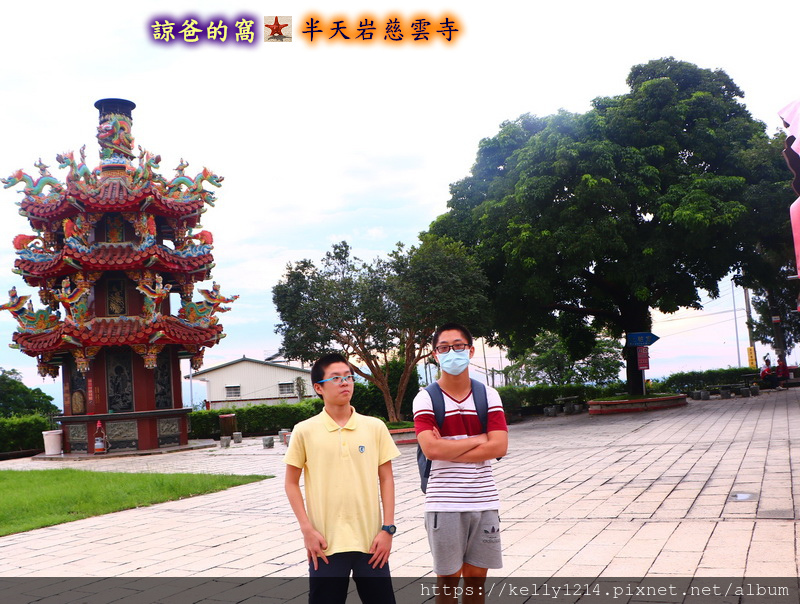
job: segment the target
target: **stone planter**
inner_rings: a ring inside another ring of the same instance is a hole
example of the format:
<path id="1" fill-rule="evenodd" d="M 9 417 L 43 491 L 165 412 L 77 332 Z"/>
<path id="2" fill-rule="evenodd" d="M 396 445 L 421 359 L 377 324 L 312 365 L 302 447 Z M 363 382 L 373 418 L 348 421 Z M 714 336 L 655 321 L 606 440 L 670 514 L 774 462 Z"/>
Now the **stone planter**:
<path id="1" fill-rule="evenodd" d="M 270 436 L 268 437 L 263 437 L 262 440 L 263 448 L 268 449 L 270 449 L 274 447 L 274 437 Z"/>
<path id="2" fill-rule="evenodd" d="M 231 440 L 231 436 L 224 436 L 220 437 L 220 448 L 229 448 Z"/>
<path id="3" fill-rule="evenodd" d="M 415 430 L 412 426 L 412 428 L 402 428 L 389 430 L 391 437 L 396 444 L 407 444 L 416 443 L 417 441 Z"/>
<path id="4" fill-rule="evenodd" d="M 687 404 L 687 397 L 684 393 L 678 395 L 674 395 L 631 400 L 607 401 L 588 401 L 589 415 L 652 411 L 682 406 Z"/>

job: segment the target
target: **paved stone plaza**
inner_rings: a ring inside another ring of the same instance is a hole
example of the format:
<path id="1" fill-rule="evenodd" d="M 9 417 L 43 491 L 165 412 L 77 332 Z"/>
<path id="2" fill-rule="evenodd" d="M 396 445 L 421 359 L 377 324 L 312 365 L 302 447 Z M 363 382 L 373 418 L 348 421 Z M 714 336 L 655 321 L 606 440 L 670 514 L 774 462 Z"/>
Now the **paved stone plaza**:
<path id="1" fill-rule="evenodd" d="M 742 399 L 693 401 L 686 407 L 657 412 L 600 416 L 579 415 L 535 419 L 511 426 L 509 455 L 494 466 L 501 493 L 505 568 L 489 572 L 492 577 L 792 577 L 798 576 L 798 519 L 800 500 L 800 388 Z M 37 469 L 69 467 L 101 471 L 275 474 L 275 478 L 213 494 L 121 512 L 0 538 L 0 576 L 207 577 L 298 577 L 307 574 L 301 536 L 283 492 L 283 445 L 264 450 L 259 437 L 225 449 L 216 448 L 161 455 L 50 462 L 25 459 L 0 462 L 0 469 Z M 402 455 L 395 463 L 398 527 L 391 562 L 395 577 L 420 577 L 430 573 L 431 561 L 422 522 L 423 496 L 418 487 L 414 445 L 400 445 Z"/>

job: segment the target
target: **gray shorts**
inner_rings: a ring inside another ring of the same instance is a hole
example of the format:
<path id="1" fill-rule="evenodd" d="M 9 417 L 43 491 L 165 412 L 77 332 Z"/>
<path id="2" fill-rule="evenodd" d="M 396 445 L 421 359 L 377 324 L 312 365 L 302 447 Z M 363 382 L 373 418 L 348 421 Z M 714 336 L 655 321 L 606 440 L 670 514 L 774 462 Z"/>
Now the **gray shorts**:
<path id="1" fill-rule="evenodd" d="M 433 570 L 436 575 L 451 575 L 457 573 L 465 563 L 482 568 L 502 568 L 502 558 L 500 532 L 500 521 L 498 511 L 490 510 L 479 512 L 425 512 L 425 525 L 433 558 Z"/>

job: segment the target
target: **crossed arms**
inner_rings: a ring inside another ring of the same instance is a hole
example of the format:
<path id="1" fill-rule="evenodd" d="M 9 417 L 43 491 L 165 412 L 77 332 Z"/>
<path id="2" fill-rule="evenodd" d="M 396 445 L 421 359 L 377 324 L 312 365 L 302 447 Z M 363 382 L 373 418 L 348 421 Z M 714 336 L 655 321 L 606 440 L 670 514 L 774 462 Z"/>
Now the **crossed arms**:
<path id="1" fill-rule="evenodd" d="M 435 427 L 430 430 L 426 430 L 417 435 L 417 440 L 427 459 L 462 462 L 478 462 L 505 456 L 508 448 L 508 433 L 503 430 L 497 430 L 471 437 L 456 440 L 442 438 L 438 429 Z"/>

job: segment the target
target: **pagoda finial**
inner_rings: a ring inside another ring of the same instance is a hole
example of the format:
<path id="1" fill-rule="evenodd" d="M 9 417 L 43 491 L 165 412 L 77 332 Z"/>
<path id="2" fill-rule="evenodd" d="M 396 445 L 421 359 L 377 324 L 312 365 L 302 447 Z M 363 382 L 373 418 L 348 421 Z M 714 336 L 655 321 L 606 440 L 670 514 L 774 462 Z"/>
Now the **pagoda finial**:
<path id="1" fill-rule="evenodd" d="M 101 160 L 101 167 L 104 172 L 115 170 L 125 169 L 134 156 L 133 147 L 133 138 L 131 133 L 132 123 L 132 111 L 135 107 L 134 103 L 124 99 L 109 98 L 98 100 L 94 105 L 99 111 L 99 122 L 97 138 L 101 148 L 100 156 Z"/>
<path id="2" fill-rule="evenodd" d="M 115 98 L 106 98 L 96 101 L 94 105 L 99 111 L 101 123 L 110 115 L 115 114 L 123 115 L 132 120 L 132 111 L 137 106 L 133 102 L 125 99 Z"/>

